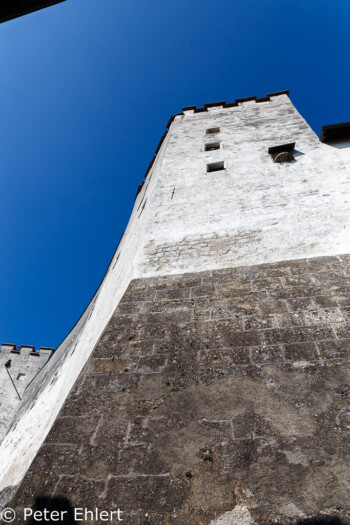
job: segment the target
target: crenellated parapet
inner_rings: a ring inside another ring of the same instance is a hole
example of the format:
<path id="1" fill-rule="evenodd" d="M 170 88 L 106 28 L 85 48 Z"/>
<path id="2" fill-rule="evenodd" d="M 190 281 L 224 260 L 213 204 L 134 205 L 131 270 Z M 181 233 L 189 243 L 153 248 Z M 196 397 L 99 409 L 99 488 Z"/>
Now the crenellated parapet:
<path id="1" fill-rule="evenodd" d="M 32 356 L 44 358 L 47 360 L 47 358 L 50 358 L 54 351 L 54 348 L 50 347 L 40 347 L 39 349 L 35 349 L 35 346 L 31 345 L 20 345 L 18 346 L 14 344 L 8 343 L 2 343 L 0 350 L 0 354 L 6 355 L 10 355 L 10 354 L 14 356 L 18 355 L 23 357 L 24 356 Z"/>

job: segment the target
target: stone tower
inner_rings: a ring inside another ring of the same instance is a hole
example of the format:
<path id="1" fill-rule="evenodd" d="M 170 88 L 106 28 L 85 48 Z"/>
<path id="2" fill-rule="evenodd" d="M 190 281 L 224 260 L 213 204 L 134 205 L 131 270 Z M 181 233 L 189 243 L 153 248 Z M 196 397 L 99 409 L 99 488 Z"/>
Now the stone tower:
<path id="1" fill-rule="evenodd" d="M 42 347 L 36 351 L 34 346 L 24 345 L 17 347 L 16 345 L 3 343 L 0 348 L 0 442 L 1 442 L 13 420 L 19 407 L 26 388 L 31 382 L 51 357 L 54 350 L 53 348 Z"/>
<path id="2" fill-rule="evenodd" d="M 347 436 L 350 428 L 348 350 L 350 246 L 350 151 L 339 132 L 334 144 L 322 143 L 295 109 L 285 91 L 260 99 L 250 98 L 186 108 L 170 120 L 138 193 L 131 219 L 95 297 L 62 345 L 27 389 L 20 409 L 0 448 L 2 506 L 11 505 L 21 517 L 24 509 L 65 509 L 72 524 L 82 522 L 74 507 L 113 513 L 109 518 L 84 516 L 83 523 L 118 523 L 118 508 L 126 524 L 255 524 L 330 523 L 350 523 L 348 445 Z"/>

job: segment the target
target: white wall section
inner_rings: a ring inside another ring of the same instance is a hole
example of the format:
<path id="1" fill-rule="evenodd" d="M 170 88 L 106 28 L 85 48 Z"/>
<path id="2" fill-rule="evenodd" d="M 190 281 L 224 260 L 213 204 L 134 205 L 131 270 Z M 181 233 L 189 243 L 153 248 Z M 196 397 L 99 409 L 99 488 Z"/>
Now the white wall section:
<path id="1" fill-rule="evenodd" d="M 34 347 L 23 345 L 17 349 L 15 345 L 2 343 L 0 350 L 0 443 L 12 422 L 18 410 L 26 388 L 51 357 L 53 354 L 53 349 L 41 348 L 40 351 L 34 351 Z"/>

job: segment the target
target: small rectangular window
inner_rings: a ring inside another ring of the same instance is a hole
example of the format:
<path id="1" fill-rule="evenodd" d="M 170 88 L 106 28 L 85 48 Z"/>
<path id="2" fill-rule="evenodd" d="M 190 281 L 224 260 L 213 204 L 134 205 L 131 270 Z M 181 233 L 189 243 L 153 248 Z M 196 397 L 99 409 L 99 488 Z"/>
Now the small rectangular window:
<path id="1" fill-rule="evenodd" d="M 220 132 L 220 127 L 212 127 L 214 128 L 210 128 L 206 130 L 206 133 L 209 134 L 214 134 Z"/>
<path id="2" fill-rule="evenodd" d="M 224 161 L 220 161 L 222 162 L 219 162 L 207 164 L 207 172 L 213 172 L 226 169 L 224 167 Z"/>
<path id="3" fill-rule="evenodd" d="M 205 144 L 205 151 L 211 151 L 220 149 L 220 142 L 216 142 L 214 143 L 209 143 Z"/>

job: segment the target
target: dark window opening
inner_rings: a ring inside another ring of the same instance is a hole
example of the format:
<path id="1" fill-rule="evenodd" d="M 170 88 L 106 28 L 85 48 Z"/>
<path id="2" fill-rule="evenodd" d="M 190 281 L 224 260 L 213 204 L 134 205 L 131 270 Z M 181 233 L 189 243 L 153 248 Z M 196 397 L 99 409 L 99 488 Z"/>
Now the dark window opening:
<path id="1" fill-rule="evenodd" d="M 220 142 L 216 142 L 214 143 L 209 143 L 205 144 L 205 151 L 211 151 L 220 149 Z"/>
<path id="2" fill-rule="evenodd" d="M 323 126 L 320 140 L 322 142 L 340 149 L 350 147 L 350 122 L 337 124 L 324 126 Z"/>
<path id="3" fill-rule="evenodd" d="M 224 167 L 224 161 L 220 161 L 222 162 L 219 162 L 207 164 L 207 172 L 213 172 L 226 169 Z"/>
<path id="4" fill-rule="evenodd" d="M 214 134 L 220 132 L 220 127 L 212 127 L 214 128 L 210 128 L 206 130 L 206 133 L 209 134 Z"/>
<path id="5" fill-rule="evenodd" d="M 289 143 L 283 145 L 271 147 L 268 149 L 268 153 L 270 154 L 272 158 L 275 163 L 290 162 L 294 160 L 294 155 L 295 143 Z"/>

